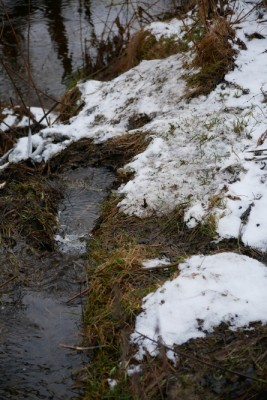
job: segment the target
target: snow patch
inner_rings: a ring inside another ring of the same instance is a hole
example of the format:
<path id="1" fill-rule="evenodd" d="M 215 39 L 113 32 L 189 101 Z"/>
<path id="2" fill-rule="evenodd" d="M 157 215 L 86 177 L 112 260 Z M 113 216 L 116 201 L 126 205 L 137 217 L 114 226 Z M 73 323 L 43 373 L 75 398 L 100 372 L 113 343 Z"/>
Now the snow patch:
<path id="1" fill-rule="evenodd" d="M 137 317 L 135 331 L 131 337 L 132 342 L 137 344 L 139 348 L 136 358 L 141 359 L 147 350 L 152 356 L 157 354 L 157 342 L 161 341 L 168 346 L 176 344 L 181 344 L 192 338 L 204 337 L 206 333 L 211 331 L 222 322 L 227 323 L 233 329 L 246 326 L 253 321 L 260 321 L 267 324 L 267 267 L 261 263 L 249 257 L 233 253 L 222 253 L 208 256 L 197 255 L 188 259 L 179 266 L 180 275 L 171 281 L 165 282 L 163 286 L 143 299 L 142 313 Z"/>

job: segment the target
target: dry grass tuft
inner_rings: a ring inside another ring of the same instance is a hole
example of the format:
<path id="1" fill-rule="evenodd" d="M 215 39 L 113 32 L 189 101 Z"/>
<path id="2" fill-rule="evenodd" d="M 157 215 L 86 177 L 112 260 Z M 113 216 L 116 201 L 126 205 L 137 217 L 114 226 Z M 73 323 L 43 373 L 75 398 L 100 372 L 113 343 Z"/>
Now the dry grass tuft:
<path id="1" fill-rule="evenodd" d="M 154 35 L 147 31 L 143 29 L 134 34 L 129 41 L 125 50 L 124 54 L 116 65 L 115 69 L 117 69 L 117 73 L 125 72 L 130 69 L 139 64 L 139 62 L 143 59 L 144 55 L 148 50 L 150 48 L 155 45 L 156 39 Z"/>
<path id="2" fill-rule="evenodd" d="M 223 17 L 219 17 L 214 22 L 210 29 L 206 32 L 200 41 L 196 44 L 196 56 L 191 65 L 191 66 L 200 70 L 187 78 L 187 82 L 188 90 L 187 97 L 197 96 L 201 94 L 207 94 L 219 83 L 223 80 L 225 75 L 234 65 L 234 57 L 236 53 L 232 46 L 231 42 L 233 42 L 235 36 L 235 32 L 227 20 Z"/>
<path id="3" fill-rule="evenodd" d="M 57 206 L 61 198 L 59 189 L 50 182 L 43 176 L 41 171 L 42 167 L 36 169 L 26 163 L 19 164 L 13 164 L 4 170 L 1 174 L 1 179 L 6 183 L 0 194 L 1 221 L 0 228 L 0 239 L 2 244 L 9 244 L 12 240 L 14 244 L 18 241 L 26 241 L 31 247 L 46 250 L 54 250 L 54 230 L 57 225 Z"/>
<path id="4" fill-rule="evenodd" d="M 136 316 L 139 312 L 142 298 L 165 281 L 177 275 L 177 262 L 194 253 L 212 251 L 209 247 L 213 232 L 209 227 L 205 226 L 189 230 L 183 222 L 183 208 L 178 209 L 168 216 L 145 219 L 124 215 L 118 212 L 117 205 L 120 199 L 116 197 L 111 197 L 103 209 L 101 221 L 94 231 L 92 240 L 88 250 L 88 263 L 89 297 L 85 313 L 86 333 L 90 345 L 102 346 L 93 355 L 92 364 L 88 366 L 87 393 L 87 399 L 94 399 L 107 398 L 110 394 L 113 398 L 138 399 L 160 399 L 160 393 L 166 393 L 167 387 L 171 383 L 173 374 L 173 367 L 168 360 L 154 360 L 147 358 L 143 365 L 143 373 L 140 377 L 136 376 L 129 378 L 125 372 L 129 364 L 136 362 L 133 357 L 133 351 L 127 340 L 133 327 Z M 147 270 L 141 269 L 141 263 L 143 259 L 159 257 L 159 255 L 171 258 L 172 264 L 170 268 Z M 117 380 L 117 386 L 111 393 L 107 381 L 111 378 Z"/>
<path id="5" fill-rule="evenodd" d="M 120 57 L 111 62 L 107 70 L 101 71 L 94 76 L 101 80 L 109 80 L 129 70 L 139 64 L 142 60 L 163 59 L 186 50 L 187 48 L 182 40 L 176 37 L 156 39 L 156 37 L 148 31 L 141 29 L 131 37 L 127 44 L 125 49 Z"/>
<path id="6" fill-rule="evenodd" d="M 70 118 L 78 114 L 78 113 L 81 109 L 84 103 L 80 102 L 81 94 L 80 89 L 76 86 L 71 89 L 65 92 L 60 101 L 58 108 L 59 116 L 58 120 L 61 122 L 65 122 L 69 121 Z"/>

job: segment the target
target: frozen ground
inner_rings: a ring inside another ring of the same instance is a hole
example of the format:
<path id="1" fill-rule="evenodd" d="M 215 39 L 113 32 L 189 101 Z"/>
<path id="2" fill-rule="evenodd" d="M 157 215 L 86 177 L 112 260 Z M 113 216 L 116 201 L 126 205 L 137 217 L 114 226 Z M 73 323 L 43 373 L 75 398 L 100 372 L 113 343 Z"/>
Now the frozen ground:
<path id="1" fill-rule="evenodd" d="M 48 159 L 80 138 L 89 137 L 99 142 L 115 136 L 136 132 L 131 123 L 133 118 L 146 116 L 146 123 L 141 129 L 153 139 L 146 150 L 124 168 L 134 172 L 134 178 L 117 190 L 122 199 L 119 205 L 121 211 L 143 217 L 153 214 L 163 215 L 180 205 L 186 208 L 185 219 L 190 228 L 213 214 L 217 218 L 218 238 L 237 237 L 246 244 L 265 252 L 267 245 L 267 215 L 266 211 L 267 193 L 267 163 L 265 154 L 267 131 L 267 13 L 265 8 L 252 10 L 257 1 L 247 3 L 241 0 L 235 2 L 235 15 L 240 17 L 238 21 L 232 16 L 237 35 L 247 46 L 246 50 L 238 50 L 234 69 L 225 76 L 226 83 L 218 85 L 209 96 L 202 96 L 189 101 L 184 98 L 185 88 L 183 62 L 188 55 L 176 55 L 164 60 L 146 61 L 110 82 L 88 81 L 80 85 L 83 100 L 85 105 L 80 113 L 71 119 L 68 125 L 55 124 L 32 136 L 31 157 L 37 162 Z M 266 301 L 264 286 L 266 279 L 265 267 L 246 257 L 227 253 L 204 258 L 200 256 L 193 257 L 180 267 L 181 273 L 176 280 L 169 282 L 145 300 L 144 311 L 137 320 L 137 330 L 154 338 L 158 323 L 163 341 L 169 344 L 180 343 L 192 337 L 203 334 L 221 321 L 229 321 L 236 327 L 258 320 L 266 321 L 266 310 L 263 305 Z M 182 23 L 174 20 L 167 24 L 159 23 L 152 24 L 150 28 L 159 38 L 162 34 L 181 36 Z M 27 158 L 29 154 L 28 138 L 21 138 L 9 156 L 9 162 L 16 162 Z M 177 304 L 183 301 L 194 310 L 184 319 Z M 6 110 L 6 123 L 12 124 L 12 115 Z M 139 338 L 140 346 L 149 347 L 148 342 Z M 166 319 L 161 317 L 160 310 L 167 308 Z M 260 34 L 261 38 L 251 38 L 254 33 Z M 207 298 L 213 309 L 207 309 Z M 148 207 L 143 207 L 145 198 Z M 159 307 L 159 299 L 164 302 Z M 242 284 L 246 291 L 241 292 Z M 197 319 L 203 321 L 199 326 Z M 138 333 L 132 337 L 137 340 Z"/>

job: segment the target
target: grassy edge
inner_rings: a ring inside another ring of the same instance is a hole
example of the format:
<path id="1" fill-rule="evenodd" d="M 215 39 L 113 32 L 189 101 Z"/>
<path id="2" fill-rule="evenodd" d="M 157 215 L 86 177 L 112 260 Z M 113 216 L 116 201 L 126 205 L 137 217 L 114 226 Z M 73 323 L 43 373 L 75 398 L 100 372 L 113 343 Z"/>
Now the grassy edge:
<path id="1" fill-rule="evenodd" d="M 214 334 L 198 339 L 192 340 L 181 346 L 177 346 L 177 351 L 184 354 L 177 365 L 173 365 L 166 356 L 164 347 L 157 358 L 153 358 L 147 355 L 141 364 L 142 373 L 128 376 L 127 371 L 129 365 L 139 365 L 134 356 L 136 350 L 129 342 L 130 335 L 133 331 L 136 316 L 140 311 L 143 297 L 160 286 L 167 280 L 172 279 L 178 275 L 178 263 L 191 255 L 199 253 L 210 254 L 226 251 L 232 251 L 263 260 L 265 255 L 244 246 L 236 240 L 230 240 L 215 244 L 214 220 L 208 221 L 191 230 L 187 229 L 183 221 L 183 209 L 178 209 L 166 217 L 151 217 L 144 220 L 124 215 L 117 208 L 118 198 L 114 195 L 104 204 L 101 223 L 94 232 L 93 239 L 88 250 L 88 267 L 89 295 L 85 313 L 86 337 L 89 344 L 98 347 L 92 355 L 91 364 L 87 366 L 85 399 L 159 399 L 166 398 L 225 399 L 231 393 L 246 391 L 252 396 L 265 390 L 267 386 L 264 378 L 267 367 L 255 362 L 265 357 L 264 342 L 267 332 L 267 327 L 257 324 L 250 330 L 241 329 L 233 333 L 225 323 L 215 329 Z M 150 271 L 141 268 L 141 261 L 147 258 L 164 256 L 171 258 L 171 267 Z M 253 364 L 253 377 L 259 377 L 258 382 L 245 380 L 228 371 L 235 370 L 247 375 Z M 214 367 L 201 364 L 201 360 L 213 363 Z M 222 393 L 216 396 L 217 381 Z M 192 362 L 192 355 L 197 358 Z"/>

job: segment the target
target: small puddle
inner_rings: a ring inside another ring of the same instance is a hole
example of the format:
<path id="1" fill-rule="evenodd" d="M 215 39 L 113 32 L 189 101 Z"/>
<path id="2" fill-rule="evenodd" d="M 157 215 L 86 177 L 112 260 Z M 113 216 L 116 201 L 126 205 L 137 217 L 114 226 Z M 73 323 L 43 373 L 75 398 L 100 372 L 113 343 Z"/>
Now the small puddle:
<path id="1" fill-rule="evenodd" d="M 77 387 L 77 375 L 84 365 L 90 361 L 90 352 L 77 350 L 76 346 L 82 342 L 82 320 L 83 298 L 78 298 L 66 305 L 66 301 L 86 287 L 86 261 L 83 255 L 92 230 L 99 216 L 102 201 L 106 198 L 115 176 L 106 169 L 81 168 L 62 174 L 61 179 L 66 188 L 65 199 L 61 205 L 59 219 L 61 226 L 57 252 L 37 254 L 22 243 L 0 254 L 0 261 L 3 266 L 4 282 L 8 274 L 17 274 L 18 278 L 0 290 L 0 400 L 19 400 L 23 399 L 36 400 L 42 399 L 65 400 L 78 399 L 81 392 Z"/>

